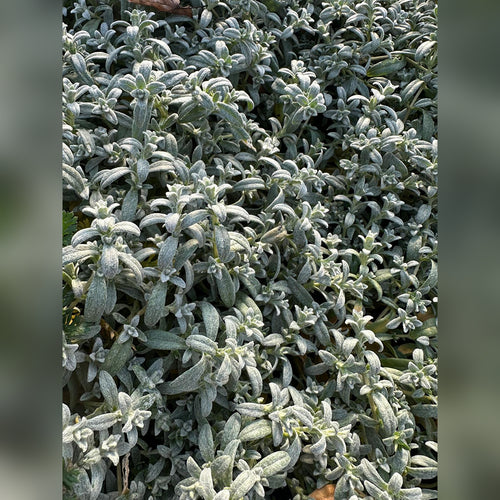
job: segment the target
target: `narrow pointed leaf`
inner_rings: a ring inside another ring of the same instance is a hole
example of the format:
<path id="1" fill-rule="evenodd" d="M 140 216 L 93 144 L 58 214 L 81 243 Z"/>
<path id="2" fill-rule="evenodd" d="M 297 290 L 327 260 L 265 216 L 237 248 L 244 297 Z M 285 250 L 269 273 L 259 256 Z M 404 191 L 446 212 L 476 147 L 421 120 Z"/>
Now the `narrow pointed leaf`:
<path id="1" fill-rule="evenodd" d="M 186 392 L 192 392 L 199 388 L 199 382 L 206 369 L 206 362 L 205 358 L 201 358 L 195 365 L 180 375 L 174 380 L 163 385 L 163 393 L 169 395 L 180 394 Z"/>

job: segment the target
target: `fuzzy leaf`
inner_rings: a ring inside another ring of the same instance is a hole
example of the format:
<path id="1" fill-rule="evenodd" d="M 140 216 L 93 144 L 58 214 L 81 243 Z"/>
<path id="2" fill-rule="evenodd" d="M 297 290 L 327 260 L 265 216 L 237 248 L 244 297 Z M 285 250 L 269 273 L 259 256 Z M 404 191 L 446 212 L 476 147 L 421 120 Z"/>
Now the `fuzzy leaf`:
<path id="1" fill-rule="evenodd" d="M 208 354 L 212 356 L 216 354 L 217 347 L 218 347 L 216 343 L 210 339 L 202 335 L 193 334 L 186 338 L 186 345 L 190 348 L 194 350 Z"/>
<path id="2" fill-rule="evenodd" d="M 119 405 L 118 394 L 118 390 L 116 385 L 111 375 L 107 371 L 102 370 L 99 374 L 99 379 L 100 389 L 103 396 L 110 410 L 114 410 L 118 409 Z"/>
<path id="3" fill-rule="evenodd" d="M 375 77 L 386 76 L 394 73 L 402 69 L 406 65 L 406 61 L 403 59 L 391 58 L 377 63 L 370 67 L 366 73 L 368 77 Z"/>
<path id="4" fill-rule="evenodd" d="M 173 236 L 169 236 L 161 246 L 158 255 L 158 266 L 163 269 L 172 265 L 178 246 L 178 238 Z"/>
<path id="5" fill-rule="evenodd" d="M 252 488 L 259 479 L 255 473 L 250 470 L 243 470 L 235 479 L 231 485 L 230 489 L 231 493 L 231 500 L 241 500 Z"/>
<path id="6" fill-rule="evenodd" d="M 212 340 L 216 339 L 219 328 L 219 324 L 220 320 L 219 314 L 214 306 L 208 302 L 203 301 L 198 304 L 202 311 L 202 315 L 207 337 Z"/>
<path id="7" fill-rule="evenodd" d="M 163 315 L 165 307 L 166 296 L 167 292 L 167 283 L 159 281 L 152 290 L 151 295 L 147 303 L 144 317 L 144 321 L 147 326 L 151 327 L 155 325 L 160 319 Z"/>
<path id="8" fill-rule="evenodd" d="M 228 262 L 232 257 L 234 255 L 231 251 L 231 242 L 229 234 L 227 230 L 223 226 L 217 225 L 214 229 L 216 247 L 219 259 L 224 263 Z"/>
<path id="9" fill-rule="evenodd" d="M 262 474 L 263 477 L 269 477 L 274 475 L 282 471 L 287 467 L 290 462 L 290 458 L 289 454 L 285 451 L 279 451 L 271 454 L 264 458 L 256 464 L 256 467 L 260 467 L 263 469 Z"/>
<path id="10" fill-rule="evenodd" d="M 86 423 L 87 427 L 95 431 L 102 431 L 107 429 L 119 421 L 119 414 L 115 413 L 108 413 L 100 415 L 95 417 L 88 419 Z"/>
<path id="11" fill-rule="evenodd" d="M 221 299 L 225 306 L 229 308 L 233 306 L 235 302 L 235 290 L 234 286 L 233 281 L 226 267 L 224 265 L 221 269 L 222 275 L 220 279 L 216 279 L 217 287 Z"/>
<path id="12" fill-rule="evenodd" d="M 242 441 L 254 441 L 259 440 L 271 435 L 272 431 L 271 424 L 268 420 L 264 420 L 260 419 L 251 423 L 242 429 L 238 437 Z"/>
<path id="13" fill-rule="evenodd" d="M 397 427 L 397 420 L 392 407 L 383 394 L 379 392 L 373 392 L 372 394 L 373 400 L 377 408 L 384 432 L 386 436 L 392 435 L 395 431 Z"/>
<path id="14" fill-rule="evenodd" d="M 132 340 L 130 337 L 125 343 L 121 343 L 116 340 L 113 344 L 110 350 L 107 354 L 106 358 L 102 366 L 102 369 L 108 372 L 111 376 L 115 376 L 126 363 L 133 355 L 132 344 Z"/>
<path id="15" fill-rule="evenodd" d="M 206 360 L 203 356 L 194 366 L 182 373 L 173 381 L 162 384 L 163 392 L 164 394 L 171 395 L 180 394 L 186 392 L 192 392 L 198 389 L 200 380 L 206 369 Z"/>
<path id="16" fill-rule="evenodd" d="M 213 437 L 211 428 L 210 424 L 206 423 L 207 424 L 202 425 L 200 431 L 198 439 L 198 444 L 200 452 L 205 462 L 209 462 L 213 460 L 215 455 L 215 450 Z"/>
<path id="17" fill-rule="evenodd" d="M 195 239 L 191 239 L 178 248 L 177 253 L 174 260 L 174 265 L 175 269 L 180 270 L 195 252 L 199 245 L 198 241 Z"/>
<path id="18" fill-rule="evenodd" d="M 149 330 L 145 332 L 147 339 L 145 343 L 146 346 L 152 349 L 163 350 L 181 350 L 186 348 L 186 344 L 184 339 L 173 333 L 168 331 L 160 330 Z"/>
<path id="19" fill-rule="evenodd" d="M 85 304 L 84 317 L 85 321 L 90 322 L 98 322 L 104 312 L 107 294 L 106 278 L 98 273 L 95 273 L 88 290 Z"/>

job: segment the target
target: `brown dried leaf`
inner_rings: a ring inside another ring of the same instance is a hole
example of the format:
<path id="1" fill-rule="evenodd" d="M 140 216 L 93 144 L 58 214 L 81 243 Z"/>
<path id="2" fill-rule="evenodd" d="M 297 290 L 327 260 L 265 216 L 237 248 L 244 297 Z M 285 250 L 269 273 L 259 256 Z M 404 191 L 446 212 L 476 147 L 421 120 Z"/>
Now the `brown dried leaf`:
<path id="1" fill-rule="evenodd" d="M 313 499 L 316 500 L 334 500 L 335 485 L 329 484 L 321 488 L 316 490 L 308 496 Z"/>
<path id="2" fill-rule="evenodd" d="M 434 313 L 432 310 L 428 309 L 425 313 L 421 313 L 423 312 L 417 314 L 417 319 L 423 322 L 435 317 Z"/>
<path id="3" fill-rule="evenodd" d="M 412 354 L 415 348 L 415 345 L 410 343 L 405 343 L 407 344 L 403 344 L 397 347 L 397 351 L 402 354 L 404 355 L 408 355 Z"/>
<path id="4" fill-rule="evenodd" d="M 180 3 L 180 0 L 129 0 L 129 2 L 137 4 L 149 6 L 161 11 L 174 14 L 183 15 L 189 17 L 193 17 L 191 7 L 179 7 Z"/>
<path id="5" fill-rule="evenodd" d="M 129 473 L 129 461 L 130 453 L 128 453 L 124 456 L 122 464 L 123 484 L 123 489 L 122 494 L 127 492 L 130 491 L 128 487 Z"/>

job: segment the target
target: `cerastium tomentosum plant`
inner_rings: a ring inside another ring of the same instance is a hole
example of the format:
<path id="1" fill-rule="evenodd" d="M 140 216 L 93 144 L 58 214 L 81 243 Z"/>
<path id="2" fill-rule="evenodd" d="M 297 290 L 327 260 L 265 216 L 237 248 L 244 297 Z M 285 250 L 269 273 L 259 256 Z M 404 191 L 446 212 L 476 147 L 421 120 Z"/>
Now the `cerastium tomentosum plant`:
<path id="1" fill-rule="evenodd" d="M 63 439 L 65 498 L 104 499 L 303 500 L 324 485 L 335 485 L 335 500 L 437 499 L 437 77 L 437 2 L 394 0 L 194 0 L 185 2 L 193 17 L 166 14 L 122 0 L 65 0 L 63 10 L 63 180 L 64 184 L 63 303 Z"/>

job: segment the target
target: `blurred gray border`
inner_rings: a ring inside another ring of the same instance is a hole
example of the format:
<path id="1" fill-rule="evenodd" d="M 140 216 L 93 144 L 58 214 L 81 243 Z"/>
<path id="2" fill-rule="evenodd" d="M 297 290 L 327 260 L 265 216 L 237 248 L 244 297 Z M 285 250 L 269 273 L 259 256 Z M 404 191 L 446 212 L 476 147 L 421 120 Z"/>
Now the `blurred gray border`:
<path id="1" fill-rule="evenodd" d="M 498 432 L 500 420 L 499 381 L 500 361 L 500 334 L 496 318 L 499 308 L 499 277 L 500 236 L 499 229 L 500 179 L 500 53 L 499 34 L 500 6 L 498 1 L 471 1 L 444 0 L 439 5 L 439 228 L 440 240 L 439 263 L 440 310 L 439 441 L 439 499 L 497 498 L 500 467 L 500 438 Z"/>
<path id="2" fill-rule="evenodd" d="M 22 2 L 2 2 L 0 9 L 0 266 L 1 283 L 0 292 L 0 496 L 1 500 L 51 499 L 61 498 L 61 303 L 60 293 L 61 201 L 61 3 L 38 0 L 26 0 Z"/>

